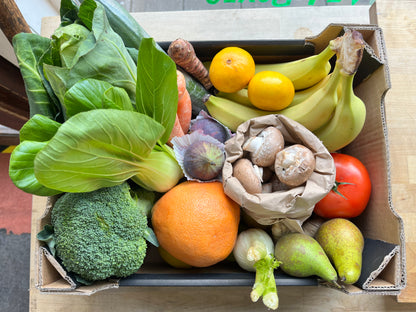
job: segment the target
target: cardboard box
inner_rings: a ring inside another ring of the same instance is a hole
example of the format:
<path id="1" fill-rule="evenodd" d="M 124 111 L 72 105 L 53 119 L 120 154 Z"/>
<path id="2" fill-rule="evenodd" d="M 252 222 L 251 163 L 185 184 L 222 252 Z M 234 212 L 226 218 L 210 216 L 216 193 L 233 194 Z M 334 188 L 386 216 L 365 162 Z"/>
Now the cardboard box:
<path id="1" fill-rule="evenodd" d="M 192 42 L 199 57 L 206 61 L 222 48 L 228 45 L 238 45 L 252 53 L 258 62 L 274 62 L 296 59 L 320 52 L 327 46 L 329 41 L 342 34 L 346 27 L 358 30 L 362 33 L 367 45 L 361 65 L 355 79 L 355 93 L 365 102 L 367 109 L 367 118 L 364 128 L 356 140 L 346 147 L 343 151 L 360 159 L 368 169 L 372 182 L 372 194 L 368 206 L 363 214 L 354 220 L 361 230 L 366 239 L 364 251 L 362 276 L 356 285 L 347 286 L 344 291 L 350 294 L 364 294 L 397 295 L 406 285 L 405 248 L 403 221 L 395 211 L 392 204 L 388 139 L 385 115 L 384 98 L 390 87 L 389 71 L 382 31 L 379 27 L 368 25 L 351 25 L 331 24 L 319 35 L 303 40 L 216 42 Z M 202 269 L 180 270 L 171 268 L 161 260 L 155 248 L 150 247 L 144 263 L 139 271 L 128 278 L 98 282 L 90 286 L 79 286 L 41 242 L 37 242 L 36 253 L 38 260 L 38 273 L 37 288 L 44 293 L 75 294 L 89 295 L 101 290 L 126 286 L 252 286 L 254 281 L 254 274 L 242 270 L 234 263 L 225 261 L 212 267 Z M 316 286 L 320 282 L 315 278 L 294 278 L 277 271 L 277 285 L 304 285 Z M 38 233 L 50 220 L 50 214 L 55 198 L 48 198 L 48 203 L 44 214 L 35 227 Z M 162 47 L 167 48 L 169 43 L 161 43 Z"/>

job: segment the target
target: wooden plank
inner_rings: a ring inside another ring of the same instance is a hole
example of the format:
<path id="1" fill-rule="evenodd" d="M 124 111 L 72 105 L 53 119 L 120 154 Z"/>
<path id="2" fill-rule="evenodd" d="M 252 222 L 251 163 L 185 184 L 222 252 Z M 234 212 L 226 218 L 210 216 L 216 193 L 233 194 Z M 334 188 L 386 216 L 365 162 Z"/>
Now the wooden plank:
<path id="1" fill-rule="evenodd" d="M 28 100 L 25 91 L 23 80 L 20 72 L 18 68 L 0 56 L 0 124 L 16 130 L 19 130 L 29 117 L 29 109 Z"/>
<path id="2" fill-rule="evenodd" d="M 4 146 L 15 145 L 19 144 L 20 140 L 19 139 L 19 132 L 15 130 L 4 126 L 0 126 L 0 146 Z"/>
<path id="3" fill-rule="evenodd" d="M 5 35 L 11 44 L 14 35 L 20 32 L 24 32 L 31 33 L 30 27 L 29 27 L 14 0 L 2 0 L 0 3 L 0 27 Z"/>
<path id="4" fill-rule="evenodd" d="M 398 213 L 403 217 L 406 235 L 407 281 L 407 286 L 398 297 L 398 302 L 416 302 L 416 264 L 415 260 L 416 250 L 416 200 L 415 196 L 416 186 L 416 154 L 415 150 L 416 142 L 416 126 L 415 122 L 416 110 L 416 91 L 413 84 L 416 79 L 416 61 L 413 56 L 416 45 L 416 39 L 414 32 L 416 5 L 415 1 L 385 1 L 376 2 L 377 8 L 379 25 L 382 27 L 386 43 L 387 54 L 390 70 L 392 88 L 386 93 L 386 107 L 387 123 L 389 131 L 389 140 L 391 160 L 391 179 L 393 194 L 393 204 Z"/>

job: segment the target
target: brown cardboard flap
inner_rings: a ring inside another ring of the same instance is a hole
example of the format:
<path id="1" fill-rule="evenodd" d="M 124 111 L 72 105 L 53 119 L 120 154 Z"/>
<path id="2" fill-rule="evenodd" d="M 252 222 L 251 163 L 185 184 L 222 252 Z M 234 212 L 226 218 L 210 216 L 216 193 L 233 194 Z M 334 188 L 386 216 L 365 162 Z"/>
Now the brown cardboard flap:
<path id="1" fill-rule="evenodd" d="M 365 239 L 365 245 L 363 253 L 363 264 L 361 276 L 357 283 L 362 289 L 367 290 L 395 288 L 400 288 L 400 281 L 391 274 L 384 274 L 384 279 L 382 275 L 383 270 L 390 264 L 390 268 L 395 272 L 399 271 L 398 265 L 400 261 L 395 261 L 395 257 L 400 254 L 400 250 L 399 246 L 378 240 Z"/>
<path id="2" fill-rule="evenodd" d="M 44 291 L 50 293 L 57 293 L 61 294 L 65 293 L 87 295 L 91 295 L 99 291 L 119 287 L 118 280 L 98 281 L 91 285 L 83 285 L 81 288 L 76 282 L 65 270 L 61 265 L 50 253 L 46 248 L 40 246 L 40 260 L 39 285 L 37 285 L 40 291 Z"/>
<path id="3" fill-rule="evenodd" d="M 48 285 L 47 288 L 48 290 L 71 291 L 75 289 L 77 285 L 58 262 L 50 253 L 46 248 L 40 246 L 39 253 L 40 258 L 39 260 L 40 264 L 39 279 L 39 287 L 41 291 L 44 285 Z"/>

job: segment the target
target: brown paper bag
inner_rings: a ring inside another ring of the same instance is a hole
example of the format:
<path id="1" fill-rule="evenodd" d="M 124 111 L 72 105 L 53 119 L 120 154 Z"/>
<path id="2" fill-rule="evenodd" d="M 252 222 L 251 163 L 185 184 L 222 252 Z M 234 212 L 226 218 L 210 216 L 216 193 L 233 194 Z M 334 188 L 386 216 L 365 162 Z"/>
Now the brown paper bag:
<path id="1" fill-rule="evenodd" d="M 271 114 L 246 121 L 238 127 L 235 136 L 228 140 L 225 145 L 226 158 L 223 170 L 223 183 L 225 193 L 240 205 L 247 214 L 260 224 L 265 225 L 271 225 L 280 221 L 292 231 L 303 232 L 302 227 L 303 222 L 311 216 L 315 204 L 329 192 L 335 183 L 335 165 L 331 155 L 319 139 L 310 131 L 300 124 L 282 115 Z M 282 133 L 286 146 L 298 143 L 308 147 L 315 154 L 316 167 L 308 181 L 302 185 L 285 191 L 278 191 L 270 193 L 249 194 L 234 176 L 232 164 L 239 159 L 246 156 L 243 151 L 242 146 L 249 137 L 255 136 L 268 126 L 276 126 Z"/>

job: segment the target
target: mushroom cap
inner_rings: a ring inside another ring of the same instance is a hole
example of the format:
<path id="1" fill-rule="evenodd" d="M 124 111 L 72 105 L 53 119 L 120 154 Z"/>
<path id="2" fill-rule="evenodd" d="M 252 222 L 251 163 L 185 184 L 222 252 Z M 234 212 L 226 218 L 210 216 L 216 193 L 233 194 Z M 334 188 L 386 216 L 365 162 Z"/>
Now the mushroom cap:
<path id="1" fill-rule="evenodd" d="M 241 184 L 248 193 L 252 194 L 261 193 L 262 191 L 262 185 L 261 178 L 257 174 L 254 169 L 253 165 L 249 159 L 242 158 L 238 160 L 233 164 L 233 176 L 238 179 Z"/>
<path id="2" fill-rule="evenodd" d="M 243 146 L 243 150 L 250 152 L 250 157 L 253 164 L 263 167 L 267 167 L 273 165 L 275 161 L 276 154 L 284 148 L 284 138 L 280 130 L 273 126 L 269 126 L 263 130 L 256 136 L 251 137 L 245 142 Z"/>
<path id="3" fill-rule="evenodd" d="M 293 187 L 298 186 L 302 184 L 307 181 L 313 172 L 315 168 L 315 157 L 312 151 L 308 148 L 300 144 L 295 144 L 285 148 L 281 151 L 277 153 L 275 163 L 275 172 L 280 181 L 288 185 Z"/>

